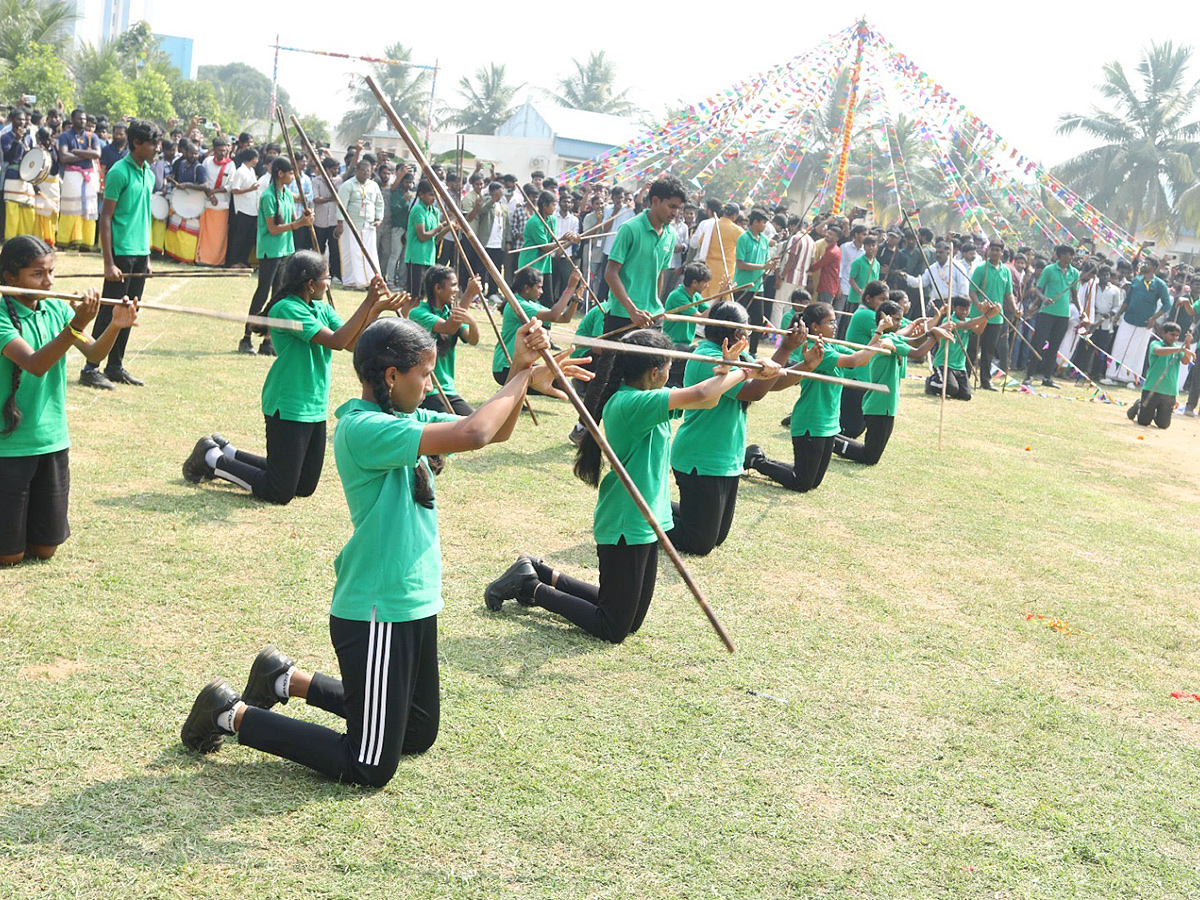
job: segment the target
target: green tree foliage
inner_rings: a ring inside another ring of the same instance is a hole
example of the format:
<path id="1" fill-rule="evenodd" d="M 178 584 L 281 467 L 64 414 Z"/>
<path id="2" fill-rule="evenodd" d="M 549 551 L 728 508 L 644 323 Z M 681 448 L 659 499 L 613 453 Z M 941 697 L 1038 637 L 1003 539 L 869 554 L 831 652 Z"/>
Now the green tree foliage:
<path id="1" fill-rule="evenodd" d="M 123 115 L 130 114 L 137 109 L 138 99 L 132 81 L 116 67 L 103 70 L 95 79 L 83 86 L 81 98 L 83 108 L 90 114 L 107 116 L 111 120 L 119 119 Z"/>
<path id="2" fill-rule="evenodd" d="M 211 121 L 221 121 L 223 114 L 216 87 L 212 82 L 198 79 L 182 79 L 172 85 L 172 98 L 176 116 L 181 122 L 186 123 L 194 114 L 204 117 Z"/>
<path id="3" fill-rule="evenodd" d="M 328 122 L 315 114 L 297 115 L 301 126 L 310 140 L 316 142 L 320 141 L 331 142 L 331 132 Z"/>
<path id="4" fill-rule="evenodd" d="M 15 65 L 28 51 L 32 44 L 51 46 L 59 55 L 60 62 L 70 49 L 71 27 L 78 17 L 74 0 L 0 0 L 0 67 Z"/>
<path id="5" fill-rule="evenodd" d="M 611 115 L 635 115 L 639 110 L 628 98 L 629 88 L 616 93 L 615 86 L 616 76 L 614 64 L 606 57 L 604 50 L 589 55 L 587 61 L 572 60 L 576 71 L 558 80 L 557 92 L 550 92 L 549 96 L 566 107 Z"/>
<path id="6" fill-rule="evenodd" d="M 22 94 L 32 94 L 38 98 L 38 105 L 44 109 L 53 106 L 56 100 L 61 99 L 68 110 L 74 101 L 74 85 L 64 70 L 59 52 L 54 48 L 45 44 L 34 43 L 27 46 L 14 64 L 0 71 L 0 96 L 14 100 Z"/>
<path id="7" fill-rule="evenodd" d="M 428 102 L 430 72 L 413 67 L 375 64 L 372 68 L 375 81 L 401 118 L 411 125 L 425 121 Z M 355 78 L 353 87 L 349 89 L 350 106 L 338 125 L 338 132 L 341 138 L 350 143 L 386 124 L 380 104 L 362 79 Z M 397 42 L 384 48 L 384 56 L 390 59 L 408 61 L 412 50 Z"/>
<path id="8" fill-rule="evenodd" d="M 458 90 L 463 105 L 456 107 L 443 107 L 440 125 L 457 129 L 460 133 L 475 134 L 492 134 L 513 113 L 513 98 L 522 85 L 512 85 L 507 82 L 505 65 L 493 63 L 488 66 L 477 68 L 473 76 L 460 78 Z"/>
<path id="9" fill-rule="evenodd" d="M 241 62 L 235 62 L 222 65 L 210 65 L 200 66 L 197 71 L 197 80 L 209 82 L 216 87 L 218 96 L 224 96 L 230 99 L 230 112 L 237 116 L 242 116 L 247 121 L 254 119 L 266 120 L 270 116 L 271 82 L 269 77 L 253 67 Z M 291 101 L 287 91 L 281 85 L 277 92 L 277 102 L 290 110 Z M 237 110 L 232 109 L 236 103 Z"/>
<path id="10" fill-rule="evenodd" d="M 156 68 L 146 68 L 132 84 L 137 104 L 136 108 L 138 116 L 164 124 L 175 114 L 172 86 L 166 77 Z"/>

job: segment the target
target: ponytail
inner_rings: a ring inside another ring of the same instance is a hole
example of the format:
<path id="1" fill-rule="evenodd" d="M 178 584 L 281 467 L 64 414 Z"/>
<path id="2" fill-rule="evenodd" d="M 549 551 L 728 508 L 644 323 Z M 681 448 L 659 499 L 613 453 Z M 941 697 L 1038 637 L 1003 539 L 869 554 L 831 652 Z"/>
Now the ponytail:
<path id="1" fill-rule="evenodd" d="M 277 156 L 271 163 L 270 175 L 271 187 L 274 195 L 275 205 L 274 223 L 278 226 L 283 224 L 280 208 L 279 175 L 294 171 L 293 166 L 290 160 L 283 156 Z"/>
<path id="2" fill-rule="evenodd" d="M 584 404 L 595 421 L 600 423 L 604 409 L 621 385 L 636 381 L 649 370 L 660 368 L 667 364 L 669 357 L 609 351 L 603 354 L 598 363 L 595 376 L 589 384 Z M 594 487 L 599 485 L 603 459 L 599 444 L 589 429 L 578 445 L 573 473 L 585 483 Z M 661 331 L 654 329 L 638 329 L 621 338 L 622 343 L 667 351 L 673 347 L 673 342 Z"/>
<path id="3" fill-rule="evenodd" d="M 39 238 L 31 235 L 19 235 L 6 242 L 0 250 L 0 277 L 7 285 L 10 275 L 14 281 L 21 270 L 36 260 L 55 253 L 53 248 Z M 23 416 L 17 405 L 16 398 L 23 371 L 21 367 L 13 363 L 10 394 L 4 403 L 2 411 L 4 427 L 0 432 L 0 437 L 9 437 L 21 423 Z M 14 301 L 6 295 L 4 301 L 6 312 L 17 334 L 21 334 L 20 322 Z"/>
<path id="4" fill-rule="evenodd" d="M 23 415 L 17 405 L 16 400 L 23 370 L 18 364 L 12 362 L 11 391 L 3 406 L 3 414 L 4 428 L 0 433 L 0 437 L 9 437 L 21 423 Z M 17 334 L 21 333 L 20 324 L 15 307 L 14 301 L 9 297 L 5 296 L 4 301 L 7 313 Z"/>

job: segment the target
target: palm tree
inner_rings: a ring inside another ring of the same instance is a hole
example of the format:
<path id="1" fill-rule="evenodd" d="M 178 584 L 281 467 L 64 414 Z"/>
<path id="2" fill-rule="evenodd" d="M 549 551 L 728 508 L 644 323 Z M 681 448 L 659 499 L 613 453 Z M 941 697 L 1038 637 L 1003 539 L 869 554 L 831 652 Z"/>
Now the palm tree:
<path id="1" fill-rule="evenodd" d="M 627 97 L 629 89 L 614 94 L 615 66 L 605 55 L 604 50 L 590 54 L 586 64 L 574 59 L 575 73 L 558 80 L 558 93 L 547 92 L 548 96 L 566 107 L 600 113 L 629 116 L 637 113 L 638 109 Z"/>
<path id="2" fill-rule="evenodd" d="M 430 72 L 412 67 L 377 64 L 372 66 L 375 81 L 401 118 L 411 126 L 425 120 L 428 101 Z M 338 132 L 343 139 L 351 142 L 377 129 L 383 120 L 383 112 L 378 100 L 363 80 L 353 76 L 354 84 L 347 92 L 351 99 L 351 106 L 339 123 Z M 402 61 L 410 60 L 411 49 L 397 43 L 384 48 L 386 58 Z"/>
<path id="3" fill-rule="evenodd" d="M 78 17 L 74 0 L 0 0 L 0 54 L 0 66 L 12 65 L 30 43 L 38 43 L 52 46 L 65 53 L 70 50 L 71 26 Z"/>
<path id="4" fill-rule="evenodd" d="M 516 92 L 524 85 L 511 85 L 506 82 L 506 68 L 504 64 L 491 63 L 487 68 L 481 66 L 475 71 L 473 78 L 465 76 L 459 80 L 459 94 L 463 101 L 462 107 L 442 107 L 440 123 L 441 127 L 453 127 L 466 134 L 492 134 L 513 112 L 512 102 Z"/>
<path id="5" fill-rule="evenodd" d="M 1080 132 L 1102 143 L 1056 166 L 1055 175 L 1080 188 L 1090 203 L 1108 211 L 1116 220 L 1125 222 L 1130 232 L 1142 231 L 1160 236 L 1178 230 L 1181 214 L 1196 213 L 1195 164 L 1200 161 L 1200 122 L 1189 120 L 1200 93 L 1200 83 L 1187 83 L 1185 75 L 1193 49 L 1170 42 L 1152 43 L 1137 65 L 1138 85 L 1131 82 L 1120 62 L 1110 62 L 1103 67 L 1104 79 L 1098 87 L 1101 97 L 1113 105 L 1108 109 L 1094 107 L 1090 113 L 1068 113 L 1061 116 L 1057 132 L 1066 136 Z"/>

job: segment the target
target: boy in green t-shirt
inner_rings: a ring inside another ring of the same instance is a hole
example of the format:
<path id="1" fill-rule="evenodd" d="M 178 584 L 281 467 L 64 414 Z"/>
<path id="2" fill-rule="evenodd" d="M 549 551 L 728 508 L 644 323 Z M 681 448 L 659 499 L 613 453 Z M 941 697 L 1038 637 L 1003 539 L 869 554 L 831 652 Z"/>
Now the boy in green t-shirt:
<path id="1" fill-rule="evenodd" d="M 743 232 L 736 242 L 735 259 L 734 286 L 741 289 L 734 295 L 735 300 L 745 307 L 749 314 L 749 325 L 764 325 L 763 300 L 755 296 L 762 292 L 764 274 L 775 265 L 768 261 L 769 242 L 764 233 L 768 220 L 767 213 L 761 209 L 754 209 L 750 212 L 747 231 Z M 749 352 L 756 357 L 761 332 L 750 332 Z"/>
<path id="2" fill-rule="evenodd" d="M 1169 427 L 1176 402 L 1179 384 L 1179 371 L 1181 363 L 1189 363 L 1195 360 L 1195 354 L 1190 345 L 1191 339 L 1190 332 L 1181 346 L 1174 343 L 1180 337 L 1181 327 L 1178 323 L 1170 321 L 1161 326 L 1162 338 L 1153 338 L 1149 343 L 1147 368 L 1141 398 L 1129 407 L 1126 414 L 1130 420 L 1136 419 L 1139 425 L 1148 426 L 1153 421 L 1161 430 Z"/>
<path id="3" fill-rule="evenodd" d="M 938 396 L 942 394 L 942 379 L 945 372 L 947 398 L 968 401 L 972 399 L 970 380 L 966 371 L 966 349 L 969 334 L 980 334 L 990 318 L 1000 309 L 999 305 L 982 299 L 979 304 L 981 315 L 971 319 L 967 318 L 971 303 L 968 297 L 953 297 L 951 303 L 951 316 L 942 328 L 952 333 L 952 339 L 942 341 L 938 346 L 932 363 L 933 373 L 926 380 L 926 393 Z M 945 357 L 949 354 L 948 365 Z"/>
<path id="4" fill-rule="evenodd" d="M 666 309 L 674 309 L 700 300 L 711 280 L 711 271 L 706 264 L 692 262 L 683 267 L 680 286 L 670 293 L 665 302 Z M 674 342 L 675 349 L 690 350 L 694 347 L 697 322 L 664 321 L 663 331 Z M 672 364 L 671 373 L 667 383 L 669 387 L 682 387 L 686 360 L 675 360 Z M 701 317 L 709 310 L 708 302 L 702 302 L 679 314 Z"/>
<path id="5" fill-rule="evenodd" d="M 124 275 L 148 273 L 151 229 L 150 198 L 156 181 L 150 166 L 158 152 L 162 132 L 154 122 L 134 118 L 128 123 L 127 134 L 130 152 L 108 170 L 99 218 L 99 235 L 104 261 L 103 298 L 118 300 L 126 297 L 140 301 L 144 289 L 145 277 L 124 279 Z M 80 374 L 80 384 L 109 391 L 117 384 L 141 386 L 144 382 L 130 374 L 122 365 L 130 331 L 126 329 L 121 331 L 108 355 L 104 371 L 99 370 L 98 363 L 88 362 Z M 101 305 L 93 327 L 93 338 L 98 339 L 112 321 L 113 306 Z"/>

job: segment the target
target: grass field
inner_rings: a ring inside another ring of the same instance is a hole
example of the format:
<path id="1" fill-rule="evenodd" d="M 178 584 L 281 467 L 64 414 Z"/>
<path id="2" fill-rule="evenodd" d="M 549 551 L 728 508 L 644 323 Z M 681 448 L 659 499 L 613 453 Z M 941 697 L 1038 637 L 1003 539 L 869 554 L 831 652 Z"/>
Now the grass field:
<path id="1" fill-rule="evenodd" d="M 795 496 L 756 477 L 742 483 L 736 526 L 724 548 L 689 563 L 739 647 L 729 657 L 666 562 L 645 628 L 622 646 L 605 646 L 540 610 L 485 611 L 481 589 L 519 550 L 535 551 L 566 571 L 595 577 L 590 490 L 570 476 L 569 408 L 535 399 L 541 428 L 523 421 L 511 443 L 454 459 L 438 482 L 446 593 L 441 623 L 442 733 L 427 756 L 407 759 L 384 791 L 339 786 L 235 743 L 208 759 L 183 751 L 177 733 L 198 688 L 218 674 L 240 686 L 257 648 L 273 641 L 307 667 L 336 670 L 326 628 L 334 558 L 351 530 L 331 452 L 317 496 L 281 508 L 262 506 L 228 484 L 187 485 L 179 466 L 199 435 L 218 429 L 247 450 L 263 446 L 259 391 L 270 360 L 235 355 L 238 326 L 144 311 L 126 365 L 150 385 L 101 394 L 73 384 L 80 358 L 69 359 L 73 536 L 54 560 L 0 573 L 0 897 L 540 897 L 553 898 L 980 897 L 1183 897 L 1200 895 L 1200 703 L 1169 696 L 1200 691 L 1197 561 L 1200 494 L 1196 420 L 1179 418 L 1167 433 L 1132 426 L 1117 406 L 999 393 L 947 408 L 945 451 L 936 450 L 938 406 L 907 380 L 893 444 L 873 470 L 835 461 L 819 492 Z M 241 311 L 252 282 L 208 279 L 177 283 L 169 301 Z M 793 397 L 777 394 L 751 409 L 750 436 L 777 457 L 791 451 L 781 420 Z M 459 349 L 460 391 L 475 403 L 492 393 L 490 332 L 479 349 Z M 331 407 L 359 392 L 347 353 L 336 358 Z M 59 271 L 99 270 L 98 258 L 62 257 Z M 292 702 L 287 713 L 328 723 L 327 715 Z M 1074 634 L 1046 627 L 1057 616 Z M 156 280 L 148 298 L 173 287 Z"/>

